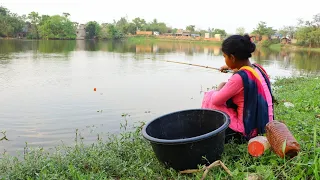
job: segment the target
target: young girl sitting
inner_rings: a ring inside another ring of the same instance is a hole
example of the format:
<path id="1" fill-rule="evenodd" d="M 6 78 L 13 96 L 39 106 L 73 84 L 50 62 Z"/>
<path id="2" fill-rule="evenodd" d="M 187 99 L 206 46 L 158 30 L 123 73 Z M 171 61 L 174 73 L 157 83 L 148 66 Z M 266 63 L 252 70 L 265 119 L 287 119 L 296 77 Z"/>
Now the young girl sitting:
<path id="1" fill-rule="evenodd" d="M 217 89 L 205 93 L 201 108 L 219 110 L 227 113 L 230 117 L 230 123 L 229 127 L 226 131 L 226 142 L 229 142 L 229 140 L 234 139 L 238 142 L 243 143 L 259 134 L 265 133 L 265 126 L 268 122 L 273 120 L 273 98 L 269 78 L 265 70 L 259 64 L 251 64 L 249 59 L 254 51 L 256 47 L 254 43 L 252 43 L 249 36 L 233 35 L 224 40 L 222 46 L 222 50 L 226 65 L 221 68 L 221 71 L 228 69 L 231 69 L 235 72 L 228 81 L 220 84 Z"/>

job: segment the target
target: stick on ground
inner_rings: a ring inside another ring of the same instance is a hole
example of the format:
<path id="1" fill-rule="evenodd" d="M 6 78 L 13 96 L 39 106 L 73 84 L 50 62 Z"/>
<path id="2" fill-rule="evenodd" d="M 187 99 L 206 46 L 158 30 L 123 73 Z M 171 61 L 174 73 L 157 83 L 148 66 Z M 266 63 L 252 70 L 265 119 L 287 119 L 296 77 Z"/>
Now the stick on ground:
<path id="1" fill-rule="evenodd" d="M 215 167 L 220 165 L 230 176 L 232 176 L 231 171 L 226 167 L 222 161 L 218 160 L 214 162 L 208 166 L 201 169 L 192 169 L 188 170 L 180 171 L 181 174 L 188 174 L 202 171 L 204 170 L 203 176 L 202 176 L 201 180 L 204 180 L 208 173 L 211 168 Z"/>

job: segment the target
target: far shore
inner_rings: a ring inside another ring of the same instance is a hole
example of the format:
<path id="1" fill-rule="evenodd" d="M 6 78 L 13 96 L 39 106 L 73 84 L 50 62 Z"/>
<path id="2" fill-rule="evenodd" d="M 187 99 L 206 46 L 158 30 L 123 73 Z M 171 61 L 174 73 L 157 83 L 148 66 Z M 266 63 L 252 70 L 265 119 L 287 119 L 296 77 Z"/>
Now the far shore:
<path id="1" fill-rule="evenodd" d="M 206 39 L 202 37 L 195 37 L 197 38 L 189 37 L 168 37 L 158 36 L 160 37 L 154 36 L 127 36 L 123 38 L 117 40 L 123 40 L 127 41 L 131 43 L 142 44 L 146 43 L 167 42 L 189 43 L 197 44 L 202 45 L 200 44 L 211 45 L 221 45 L 223 41 L 221 40 L 219 41 L 212 38 L 210 39 Z M 267 48 L 269 48 L 276 51 L 286 50 L 293 51 L 305 51 L 320 52 L 320 47 L 303 47 L 296 44 L 283 44 L 277 43 L 279 44 L 272 44 Z M 70 41 L 77 40 L 75 41 L 88 40 L 98 40 L 96 41 L 102 40 L 102 41 L 107 40 L 109 39 L 33 39 L 6 37 L 0 37 L 0 40 L 36 40 L 34 41 L 41 40 L 63 40 Z M 256 42 L 258 48 L 262 47 L 259 42 Z"/>

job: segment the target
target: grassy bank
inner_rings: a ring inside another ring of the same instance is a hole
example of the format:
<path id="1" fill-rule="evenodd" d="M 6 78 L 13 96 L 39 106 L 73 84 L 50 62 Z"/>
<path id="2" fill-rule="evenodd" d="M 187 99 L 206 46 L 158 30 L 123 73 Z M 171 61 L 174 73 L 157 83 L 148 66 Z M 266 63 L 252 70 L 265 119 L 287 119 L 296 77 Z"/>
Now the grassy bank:
<path id="1" fill-rule="evenodd" d="M 279 51 L 280 52 L 281 50 L 294 51 L 307 51 L 316 52 L 320 52 L 320 48 L 314 48 L 304 47 L 293 44 L 283 45 L 279 43 L 275 44 L 272 44 L 268 46 L 268 48 L 275 51 Z"/>
<path id="2" fill-rule="evenodd" d="M 25 155 L 23 160 L 21 161 L 14 157 L 6 156 L 0 162 L 0 176 L 4 179 L 201 179 L 202 172 L 196 173 L 189 175 L 182 175 L 172 170 L 165 169 L 157 160 L 149 144 L 142 137 L 140 133 L 141 128 L 138 124 L 135 131 L 125 131 L 119 136 L 111 136 L 107 139 L 98 139 L 93 145 L 86 146 L 79 142 L 73 147 L 58 146 L 54 153 L 47 153 L 41 150 L 28 151 Z M 269 150 L 262 157 L 256 158 L 251 157 L 247 152 L 247 145 L 243 145 L 229 144 L 225 146 L 225 151 L 221 160 L 231 171 L 233 175 L 233 179 L 243 179 L 252 174 L 259 176 L 264 179 L 320 179 L 320 161 L 320 143 L 319 139 L 320 129 L 320 108 L 320 78 L 309 77 L 307 78 L 300 78 L 280 79 L 274 84 L 275 89 L 274 93 L 278 103 L 275 108 L 275 115 L 276 119 L 284 121 L 301 145 L 302 151 L 298 156 L 291 160 L 281 159 Z M 228 179 L 227 173 L 220 167 L 216 167 L 209 171 L 207 179 Z M 295 106 L 290 108 L 284 107 L 284 101 L 291 102 Z"/>
<path id="3" fill-rule="evenodd" d="M 131 37 L 126 37 L 127 41 L 133 43 L 138 44 L 153 43 L 161 41 L 162 42 L 172 42 L 187 43 L 202 44 L 206 44 L 221 45 L 222 43 L 222 41 L 212 41 L 198 40 L 182 39 L 178 39 L 162 38 L 158 38 L 153 36 L 149 37 L 138 36 L 135 36 Z"/>
<path id="4" fill-rule="evenodd" d="M 272 44 L 269 46 L 269 50 L 270 49 L 274 51 L 281 51 L 281 44 Z"/>
<path id="5" fill-rule="evenodd" d="M 309 51 L 316 52 L 320 52 L 320 48 L 314 48 L 304 47 L 296 45 L 282 45 L 282 49 L 294 51 Z"/>

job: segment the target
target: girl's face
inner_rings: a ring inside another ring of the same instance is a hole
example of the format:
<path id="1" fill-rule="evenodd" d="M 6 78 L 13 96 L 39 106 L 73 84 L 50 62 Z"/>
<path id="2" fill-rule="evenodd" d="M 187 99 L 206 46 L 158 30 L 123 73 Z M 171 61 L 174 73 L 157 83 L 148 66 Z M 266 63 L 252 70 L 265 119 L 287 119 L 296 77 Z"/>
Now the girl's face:
<path id="1" fill-rule="evenodd" d="M 227 54 L 223 53 L 223 55 L 225 59 L 226 64 L 229 68 L 233 69 L 237 68 L 235 66 L 235 57 L 232 55 L 228 56 Z"/>

